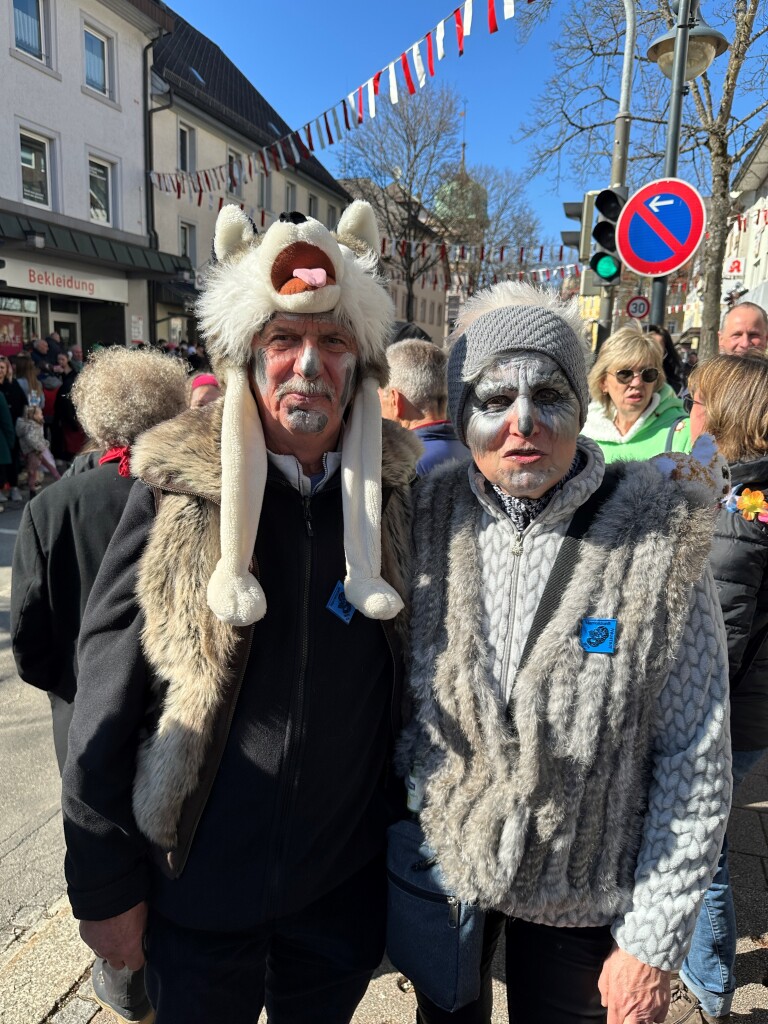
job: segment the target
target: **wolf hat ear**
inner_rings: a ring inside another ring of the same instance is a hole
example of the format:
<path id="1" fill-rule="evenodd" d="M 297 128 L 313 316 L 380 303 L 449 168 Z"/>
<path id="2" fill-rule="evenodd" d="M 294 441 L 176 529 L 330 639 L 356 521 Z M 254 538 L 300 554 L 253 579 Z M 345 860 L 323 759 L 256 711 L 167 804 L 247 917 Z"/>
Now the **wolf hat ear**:
<path id="1" fill-rule="evenodd" d="M 250 570 L 266 482 L 267 458 L 262 425 L 248 379 L 253 339 L 276 312 L 330 312 L 351 329 L 358 343 L 360 380 L 342 445 L 342 502 L 347 573 L 345 580 L 346 598 L 368 618 L 393 618 L 403 606 L 400 596 L 381 577 L 381 416 L 377 393 L 393 311 L 390 298 L 375 273 L 379 241 L 374 214 L 368 203 L 354 202 L 339 224 L 339 240 L 313 218 L 280 220 L 257 239 L 250 222 L 236 206 L 223 207 L 216 224 L 214 250 L 218 263 L 212 268 L 198 306 L 200 325 L 215 365 L 226 382 L 221 444 L 222 481 L 220 538 L 222 554 L 208 584 L 207 603 L 218 619 L 239 627 L 258 621 L 266 612 L 266 597 Z"/>

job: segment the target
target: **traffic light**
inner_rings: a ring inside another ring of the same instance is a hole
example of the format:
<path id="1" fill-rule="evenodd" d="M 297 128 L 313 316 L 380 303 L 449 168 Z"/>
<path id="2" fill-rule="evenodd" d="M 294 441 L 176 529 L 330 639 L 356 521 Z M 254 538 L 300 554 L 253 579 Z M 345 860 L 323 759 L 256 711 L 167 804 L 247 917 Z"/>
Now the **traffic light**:
<path id="1" fill-rule="evenodd" d="M 622 265 L 617 249 L 616 240 L 616 223 L 628 197 L 627 187 L 619 186 L 600 191 L 594 200 L 599 216 L 591 236 L 597 244 L 597 249 L 590 261 L 591 268 L 601 283 L 609 285 L 618 281 L 621 275 Z"/>
<path id="2" fill-rule="evenodd" d="M 594 216 L 594 205 L 598 190 L 586 192 L 581 202 L 563 202 L 564 215 L 568 218 L 580 221 L 580 231 L 569 231 L 561 232 L 561 239 L 564 245 L 574 248 L 578 248 L 579 259 L 583 262 L 589 261 L 591 250 L 591 235 Z"/>

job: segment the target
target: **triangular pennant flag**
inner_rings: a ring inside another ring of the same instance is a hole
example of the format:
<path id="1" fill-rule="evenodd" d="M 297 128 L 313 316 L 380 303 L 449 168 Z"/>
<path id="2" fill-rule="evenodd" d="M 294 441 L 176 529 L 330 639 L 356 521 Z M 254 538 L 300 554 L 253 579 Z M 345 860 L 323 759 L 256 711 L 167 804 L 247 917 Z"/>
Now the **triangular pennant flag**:
<path id="1" fill-rule="evenodd" d="M 307 138 L 307 144 L 310 152 L 314 152 L 314 146 L 312 137 L 311 126 L 308 122 L 305 126 L 305 130 Z"/>
<path id="2" fill-rule="evenodd" d="M 412 47 L 412 51 L 415 71 L 420 88 L 424 88 L 426 81 L 426 76 L 418 42 Z"/>
<path id="3" fill-rule="evenodd" d="M 393 105 L 398 103 L 398 90 L 395 66 L 394 61 L 388 65 L 389 77 L 390 100 Z"/>
<path id="4" fill-rule="evenodd" d="M 376 101 L 373 77 L 366 82 L 368 101 L 368 115 L 372 120 L 376 115 Z"/>
<path id="5" fill-rule="evenodd" d="M 464 29 L 461 8 L 457 8 L 454 12 L 454 19 L 456 27 L 458 51 L 459 56 L 462 56 L 464 52 Z"/>
<path id="6" fill-rule="evenodd" d="M 495 0 L 488 0 L 488 11 L 489 33 L 492 34 L 498 31 L 498 26 L 495 8 Z"/>
<path id="7" fill-rule="evenodd" d="M 505 20 L 513 18 L 515 13 L 514 0 L 503 0 L 503 15 Z"/>
<path id="8" fill-rule="evenodd" d="M 464 36 L 469 37 L 471 33 L 473 14 L 473 0 L 465 0 L 464 7 L 463 26 Z"/>
<path id="9" fill-rule="evenodd" d="M 434 67 L 434 58 L 432 34 L 428 32 L 425 38 L 427 43 L 427 65 L 430 76 L 434 76 L 435 72 Z"/>
<path id="10" fill-rule="evenodd" d="M 404 51 L 401 56 L 401 61 L 408 91 L 412 96 L 416 91 L 411 74 L 410 68 L 408 62 L 407 55 Z"/>
<path id="11" fill-rule="evenodd" d="M 362 124 L 364 119 L 363 110 L 363 87 L 362 85 L 358 87 L 357 98 L 357 109 L 358 125 Z"/>
<path id="12" fill-rule="evenodd" d="M 436 28 L 436 40 L 437 44 L 438 60 L 442 60 L 445 56 L 444 38 L 445 26 L 444 21 L 440 21 Z"/>
<path id="13" fill-rule="evenodd" d="M 324 126 L 326 130 L 328 140 L 328 144 L 331 145 L 334 143 L 334 139 L 331 130 L 328 119 L 328 114 L 326 110 L 323 115 Z"/>
<path id="14" fill-rule="evenodd" d="M 262 148 L 258 153 L 259 157 L 261 161 L 265 177 L 268 177 L 270 172 L 269 173 L 268 162 L 266 156 L 266 150 Z"/>
<path id="15" fill-rule="evenodd" d="M 321 150 L 324 150 L 326 147 L 325 142 L 319 120 L 317 117 L 315 124 L 317 135 L 318 140 Z"/>
<path id="16" fill-rule="evenodd" d="M 296 164 L 300 162 L 301 158 L 294 139 L 294 135 L 290 135 L 288 139 Z"/>
<path id="17" fill-rule="evenodd" d="M 337 139 L 341 139 L 342 132 L 337 110 L 338 109 L 334 106 L 332 110 L 335 126 Z"/>
<path id="18" fill-rule="evenodd" d="M 373 81 L 374 93 L 377 97 L 380 93 L 380 83 L 382 71 L 378 71 L 373 77 Z"/>

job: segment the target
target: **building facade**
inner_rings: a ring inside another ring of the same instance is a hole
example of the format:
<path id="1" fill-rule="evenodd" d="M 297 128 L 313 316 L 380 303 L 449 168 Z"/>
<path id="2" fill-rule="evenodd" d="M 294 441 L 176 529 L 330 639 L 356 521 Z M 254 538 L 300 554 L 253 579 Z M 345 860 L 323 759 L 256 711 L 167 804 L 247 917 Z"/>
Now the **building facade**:
<path id="1" fill-rule="evenodd" d="M 147 0 L 0 0 L 5 9 L 0 18 L 0 51 L 6 112 L 0 123 L 0 143 L 5 158 L 0 164 L 0 257 L 5 261 L 0 273 L 0 345 L 10 354 L 26 340 L 58 330 L 66 346 L 88 348 L 91 344 L 149 340 L 149 281 L 172 280 L 192 269 L 188 261 L 153 247 L 147 220 L 145 129 L 147 49 L 158 34 L 173 29 L 173 18 L 163 5 Z"/>
<path id="2" fill-rule="evenodd" d="M 188 283 L 157 285 L 154 290 L 154 317 L 157 338 L 177 343 L 194 339 L 195 325 L 192 308 L 209 259 L 217 214 L 223 204 L 240 204 L 260 231 L 275 221 L 282 212 L 297 211 L 316 218 L 334 230 L 350 195 L 313 156 L 305 155 L 297 162 L 276 168 L 272 162 L 262 163 L 255 153 L 289 134 L 291 129 L 268 102 L 215 44 L 179 17 L 173 33 L 160 39 L 154 44 L 150 96 L 152 187 L 150 215 L 161 249 L 188 258 L 195 272 Z"/>

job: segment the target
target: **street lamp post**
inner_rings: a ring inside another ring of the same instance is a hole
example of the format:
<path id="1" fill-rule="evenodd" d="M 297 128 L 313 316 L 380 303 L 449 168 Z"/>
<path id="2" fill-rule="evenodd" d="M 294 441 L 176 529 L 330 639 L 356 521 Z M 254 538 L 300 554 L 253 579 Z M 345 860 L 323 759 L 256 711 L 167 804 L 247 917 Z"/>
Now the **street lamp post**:
<path id="1" fill-rule="evenodd" d="M 677 175 L 682 119 L 683 99 L 689 89 L 685 83 L 704 73 L 715 58 L 727 49 L 728 43 L 723 35 L 710 27 L 698 12 L 698 0 L 678 0 L 672 4 L 677 14 L 677 26 L 654 41 L 648 51 L 648 56 L 672 82 L 672 87 L 665 152 L 664 177 L 673 177 Z M 651 323 L 663 326 L 665 321 L 666 290 L 667 278 L 653 279 L 651 299 Z"/>

